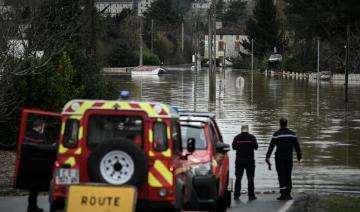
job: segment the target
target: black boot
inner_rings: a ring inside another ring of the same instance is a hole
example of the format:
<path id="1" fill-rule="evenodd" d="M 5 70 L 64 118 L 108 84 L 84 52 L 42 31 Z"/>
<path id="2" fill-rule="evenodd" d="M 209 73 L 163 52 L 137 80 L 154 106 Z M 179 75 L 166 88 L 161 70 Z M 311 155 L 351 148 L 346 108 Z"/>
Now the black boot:
<path id="1" fill-rule="evenodd" d="M 290 194 L 282 194 L 281 196 L 276 199 L 278 200 L 292 200 L 293 199 Z"/>
<path id="2" fill-rule="evenodd" d="M 251 201 L 256 200 L 258 198 L 254 195 L 249 195 L 249 196 L 248 200 Z"/>

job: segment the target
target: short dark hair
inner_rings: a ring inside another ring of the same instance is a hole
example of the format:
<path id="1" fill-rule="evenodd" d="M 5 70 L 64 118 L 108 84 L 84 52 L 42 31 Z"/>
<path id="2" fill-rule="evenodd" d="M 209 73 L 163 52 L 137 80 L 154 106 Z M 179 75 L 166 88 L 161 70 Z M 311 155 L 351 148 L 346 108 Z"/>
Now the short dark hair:
<path id="1" fill-rule="evenodd" d="M 45 122 L 43 119 L 37 119 L 33 122 L 33 126 L 34 128 L 37 127 L 41 126 L 46 123 Z"/>
<path id="2" fill-rule="evenodd" d="M 280 118 L 279 123 L 280 123 L 280 127 L 284 128 L 288 126 L 287 125 L 288 122 L 286 118 Z"/>

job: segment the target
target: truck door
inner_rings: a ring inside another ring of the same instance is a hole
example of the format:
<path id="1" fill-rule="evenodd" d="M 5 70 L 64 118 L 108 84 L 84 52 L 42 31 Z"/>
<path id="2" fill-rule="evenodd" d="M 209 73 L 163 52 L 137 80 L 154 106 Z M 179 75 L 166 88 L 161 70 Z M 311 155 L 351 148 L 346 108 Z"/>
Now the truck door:
<path id="1" fill-rule="evenodd" d="M 22 113 L 21 125 L 19 131 L 18 144 L 16 158 L 16 164 L 14 174 L 14 187 L 20 189 L 36 189 L 40 191 L 48 191 L 52 175 L 53 163 L 55 162 L 56 158 L 58 142 L 61 124 L 61 114 L 51 112 L 25 109 Z M 34 125 L 39 125 L 40 122 L 42 127 L 39 128 Z"/>

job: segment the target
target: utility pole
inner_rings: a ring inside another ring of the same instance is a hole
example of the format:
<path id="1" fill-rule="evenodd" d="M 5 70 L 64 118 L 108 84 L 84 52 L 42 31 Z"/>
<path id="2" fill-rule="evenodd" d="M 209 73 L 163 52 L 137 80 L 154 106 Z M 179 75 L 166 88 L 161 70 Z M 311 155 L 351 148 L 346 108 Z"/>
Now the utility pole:
<path id="1" fill-rule="evenodd" d="M 198 68 L 198 56 L 199 46 L 198 48 L 199 44 L 199 37 L 198 22 L 198 18 L 196 18 L 195 27 L 195 54 L 194 52 L 195 56 L 195 70 L 197 74 Z"/>
<path id="2" fill-rule="evenodd" d="M 184 24 L 182 21 L 182 26 L 181 30 L 182 28 L 181 39 L 181 48 L 183 54 L 184 48 Z"/>
<path id="3" fill-rule="evenodd" d="M 152 18 L 151 23 L 151 51 L 153 54 L 154 51 L 154 47 L 153 49 L 154 45 L 153 47 L 154 35 L 153 29 L 154 27 L 154 21 Z"/>
<path id="4" fill-rule="evenodd" d="M 317 49 L 318 47 L 317 56 L 317 116 L 319 116 L 319 109 L 320 105 L 319 107 L 320 101 L 320 40 L 318 37 L 317 42 Z"/>
<path id="5" fill-rule="evenodd" d="M 224 76 L 225 76 L 226 62 L 226 44 L 224 41 L 224 49 L 223 62 L 223 66 Z"/>
<path id="6" fill-rule="evenodd" d="M 213 32 L 214 36 L 213 34 L 214 44 L 214 59 L 215 63 L 214 61 L 213 72 L 213 73 L 215 77 L 216 67 L 217 50 L 217 46 L 216 31 L 216 0 L 213 0 L 213 24 L 214 22 L 213 27 Z M 216 79 L 215 80 L 216 82 Z"/>
<path id="7" fill-rule="evenodd" d="M 350 34 L 350 26 L 351 25 L 347 24 L 347 33 L 346 50 L 346 63 L 345 67 L 346 65 L 345 74 L 345 101 L 347 104 L 348 100 L 348 83 L 349 67 L 349 57 L 350 41 L 349 42 Z"/>
<path id="8" fill-rule="evenodd" d="M 88 7 L 87 9 L 89 13 L 90 17 L 91 25 L 89 30 L 90 32 L 90 40 L 88 40 L 89 50 L 90 54 L 91 52 L 91 56 L 93 59 L 93 63 L 94 61 L 95 65 L 97 64 L 96 49 L 96 31 L 95 26 L 96 28 L 96 22 L 95 17 L 96 19 L 96 13 L 94 5 L 95 1 L 96 0 L 91 0 L 89 1 L 88 2 Z"/>
<path id="9" fill-rule="evenodd" d="M 208 47 L 209 63 L 209 85 L 211 80 L 212 65 L 213 61 L 212 63 L 212 33 L 211 33 L 212 28 L 211 24 L 212 26 L 211 17 L 211 8 L 209 12 L 208 23 Z"/>
<path id="10" fill-rule="evenodd" d="M 213 18 L 215 17 L 215 10 L 216 0 L 212 0 L 212 4 L 209 10 L 209 40 L 211 45 L 209 47 L 210 52 L 209 59 L 210 57 L 209 64 L 209 101 L 211 102 L 215 102 L 216 100 L 216 71 L 215 73 L 216 65 L 216 23 Z"/>
<path id="11" fill-rule="evenodd" d="M 139 55 L 139 66 L 143 66 L 143 48 L 142 33 L 142 17 L 140 17 L 140 22 L 139 37 L 140 52 Z"/>
<path id="12" fill-rule="evenodd" d="M 251 57 L 251 104 L 253 100 L 254 81 L 254 72 L 253 74 L 254 70 L 253 71 L 254 67 L 254 39 L 252 39 L 251 44 L 251 52 L 252 50 Z"/>

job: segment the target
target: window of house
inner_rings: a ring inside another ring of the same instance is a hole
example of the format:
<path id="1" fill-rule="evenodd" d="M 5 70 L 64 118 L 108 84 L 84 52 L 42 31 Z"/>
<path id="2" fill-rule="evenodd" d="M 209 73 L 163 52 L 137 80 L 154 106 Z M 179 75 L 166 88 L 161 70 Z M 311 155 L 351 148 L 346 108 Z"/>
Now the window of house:
<path id="1" fill-rule="evenodd" d="M 235 49 L 236 51 L 240 51 L 240 43 L 241 42 L 237 41 L 235 43 Z"/>
<path id="2" fill-rule="evenodd" d="M 220 51 L 224 51 L 224 42 L 223 41 L 219 41 L 218 44 L 218 50 Z"/>
<path id="3" fill-rule="evenodd" d="M 239 35 L 236 35 L 236 40 L 239 40 Z"/>
<path id="4" fill-rule="evenodd" d="M 220 39 L 222 40 L 223 39 L 223 35 L 220 35 Z"/>
<path id="5" fill-rule="evenodd" d="M 155 151 L 164 151 L 168 149 L 167 129 L 167 127 L 165 123 L 161 122 L 156 122 L 153 126 L 153 146 Z"/>

